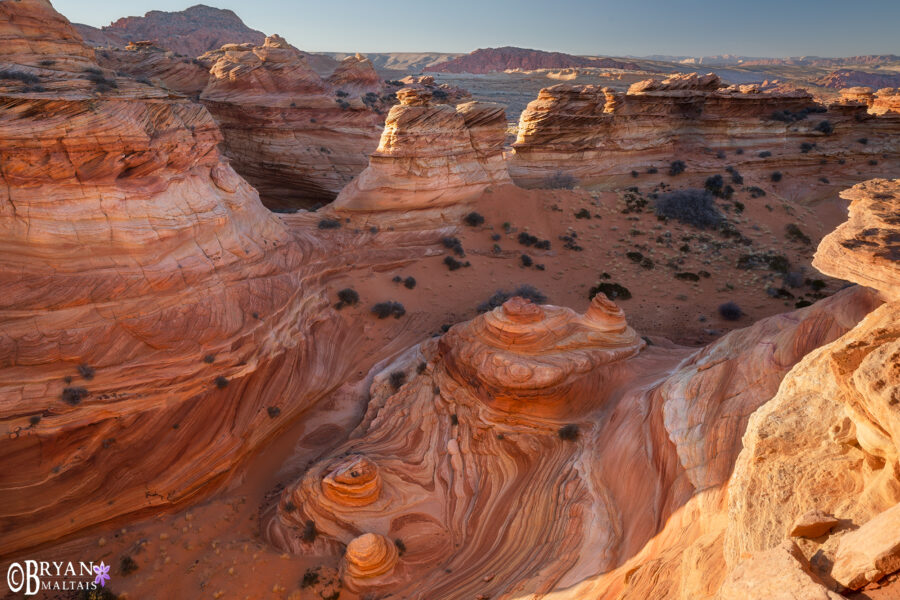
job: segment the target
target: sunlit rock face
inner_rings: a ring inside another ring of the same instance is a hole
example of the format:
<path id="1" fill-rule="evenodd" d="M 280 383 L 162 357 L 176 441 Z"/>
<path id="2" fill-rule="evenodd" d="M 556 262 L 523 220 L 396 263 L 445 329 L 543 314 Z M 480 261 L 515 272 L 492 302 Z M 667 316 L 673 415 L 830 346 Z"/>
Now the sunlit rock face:
<path id="1" fill-rule="evenodd" d="M 278 36 L 269 36 L 263 46 L 231 44 L 205 58 L 212 63 L 209 82 L 200 99 L 219 124 L 224 136 L 224 149 L 235 169 L 258 189 L 265 205 L 277 209 L 295 209 L 328 202 L 368 164 L 368 155 L 377 147 L 385 113 L 393 98 L 385 93 L 370 62 L 362 57 L 348 57 L 326 81 L 310 66 L 305 56 Z"/>
<path id="2" fill-rule="evenodd" d="M 889 91 L 879 91 L 870 109 L 868 102 L 845 101 L 827 106 L 816 103 L 804 90 L 767 92 L 754 85 L 725 86 L 716 75 L 691 73 L 634 83 L 625 94 L 594 86 L 559 84 L 542 90 L 521 115 L 509 171 L 516 183 L 525 186 L 547 186 L 561 174 L 587 186 L 610 178 L 654 168 L 664 171 L 678 159 L 692 172 L 714 172 L 728 166 L 744 169 L 763 168 L 769 169 L 817 165 L 824 159 L 857 164 L 874 160 L 900 160 L 900 114 L 890 113 Z M 857 143 L 860 138 L 866 138 L 866 144 Z"/>
<path id="3" fill-rule="evenodd" d="M 340 193 L 333 206 L 339 211 L 399 211 L 440 207 L 466 202 L 476 197 L 489 185 L 510 183 L 502 151 L 505 134 L 505 114 L 502 106 L 491 103 L 469 102 L 455 106 L 432 103 L 432 91 L 416 87 L 402 89 L 396 93 L 401 103 L 390 109 L 378 147 L 370 158 L 368 167 Z"/>

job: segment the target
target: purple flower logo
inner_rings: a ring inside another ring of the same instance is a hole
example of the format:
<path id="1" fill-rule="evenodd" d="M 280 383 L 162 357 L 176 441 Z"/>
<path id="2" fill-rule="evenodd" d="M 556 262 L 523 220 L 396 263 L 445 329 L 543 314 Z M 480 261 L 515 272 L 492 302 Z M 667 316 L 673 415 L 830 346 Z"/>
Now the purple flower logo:
<path id="1" fill-rule="evenodd" d="M 93 568 L 94 573 L 97 575 L 94 581 L 94 585 L 99 583 L 101 587 L 105 587 L 105 582 L 109 580 L 110 578 L 109 574 L 110 566 L 107 565 L 106 566 L 102 560 L 99 565 L 95 565 Z"/>

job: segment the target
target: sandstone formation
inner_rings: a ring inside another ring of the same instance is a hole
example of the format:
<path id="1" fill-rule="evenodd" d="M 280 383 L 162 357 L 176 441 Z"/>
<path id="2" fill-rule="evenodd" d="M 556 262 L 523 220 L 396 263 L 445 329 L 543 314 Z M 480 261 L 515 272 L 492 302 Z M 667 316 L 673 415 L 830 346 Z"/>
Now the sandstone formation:
<path id="1" fill-rule="evenodd" d="M 900 75 L 896 74 L 889 74 L 873 73 L 850 69 L 843 69 L 845 70 L 834 71 L 817 79 L 812 82 L 825 87 L 836 89 L 858 86 L 869 86 L 875 88 L 895 87 L 900 86 Z"/>
<path id="2" fill-rule="evenodd" d="M 502 152 L 506 123 L 503 106 L 490 103 L 470 102 L 453 107 L 443 104 L 431 104 L 431 92 L 417 88 L 404 88 L 396 93 L 401 103 L 391 108 L 377 149 L 371 155 L 368 167 L 340 192 L 333 205 L 336 211 L 404 211 L 414 209 L 436 208 L 463 203 L 476 197 L 488 186 L 510 182 Z"/>
<path id="3" fill-rule="evenodd" d="M 874 180 L 854 187 L 845 194 L 851 201 L 849 221 L 821 242 L 814 265 L 824 272 L 876 287 L 886 303 L 869 314 L 860 324 L 839 339 L 809 354 L 786 378 L 776 396 L 753 416 L 744 437 L 744 446 L 729 487 L 729 524 L 726 536 L 726 559 L 734 562 L 741 553 L 764 549 L 777 543 L 792 520 L 813 506 L 859 526 L 876 519 L 890 521 L 890 513 L 875 517 L 900 502 L 900 481 L 896 469 L 900 436 L 898 402 L 900 395 L 900 305 L 896 278 L 900 270 L 896 255 L 900 204 L 900 181 Z M 857 545 L 860 537 L 843 530 L 810 550 L 836 561 L 831 576 L 852 588 L 877 579 L 889 571 L 890 560 L 876 567 L 882 548 L 873 538 L 869 564 L 861 558 L 868 551 Z M 865 573 L 857 570 L 865 562 Z M 838 564 L 835 554 L 843 557 Z"/>
<path id="4" fill-rule="evenodd" d="M 900 88 L 884 88 L 878 90 L 872 101 L 870 112 L 880 115 L 889 114 L 897 115 L 900 114 Z"/>
<path id="5" fill-rule="evenodd" d="M 801 550 L 792 542 L 784 542 L 778 547 L 758 553 L 742 562 L 731 571 L 716 596 L 716 600 L 755 600 L 763 598 L 774 600 L 839 600 L 843 597 L 833 592 L 811 576 L 809 565 Z"/>
<path id="6" fill-rule="evenodd" d="M 846 103 L 827 106 L 816 104 L 807 92 L 764 93 L 752 85 L 724 87 L 716 75 L 682 74 L 663 80 L 649 80 L 633 84 L 625 95 L 605 87 L 559 84 L 542 90 L 521 116 L 509 172 L 518 185 L 541 186 L 560 173 L 587 185 L 636 170 L 655 168 L 666 171 L 673 160 L 682 160 L 690 171 L 708 172 L 721 169 L 726 165 L 742 169 L 775 168 L 819 164 L 824 158 L 861 162 L 874 159 L 897 158 L 900 120 L 896 115 L 869 116 L 866 104 Z"/>
<path id="7" fill-rule="evenodd" d="M 350 589 L 371 588 L 377 585 L 392 574 L 398 562 L 399 554 L 397 546 L 391 541 L 381 535 L 372 533 L 366 533 L 350 541 L 346 549 L 343 565 L 343 578 L 345 586 Z"/>
<path id="8" fill-rule="evenodd" d="M 196 98 L 205 87 L 209 78 L 208 68 L 195 59 L 179 58 L 147 41 L 129 43 L 124 50 L 110 49 L 97 49 L 96 54 L 98 63 L 103 67 L 121 74 L 127 74 L 144 81 Z"/>
<path id="9" fill-rule="evenodd" d="M 833 529 L 840 521 L 833 516 L 819 510 L 813 509 L 800 517 L 796 520 L 790 531 L 791 537 L 800 537 L 815 538 L 824 535 Z"/>
<path id="10" fill-rule="evenodd" d="M 450 85 L 445 83 L 441 84 L 436 83 L 434 77 L 429 75 L 415 76 L 410 75 L 398 81 L 404 87 L 417 89 L 427 91 L 431 93 L 431 101 L 437 104 L 444 103 L 454 105 L 471 100 L 472 96 L 469 91 L 459 87 Z"/>
<path id="11" fill-rule="evenodd" d="M 228 43 L 243 43 L 262 44 L 265 36 L 262 32 L 248 28 L 233 11 L 202 5 L 195 5 L 182 11 L 170 12 L 156 10 L 147 12 L 143 17 L 123 17 L 107 26 L 98 29 L 85 25 L 76 25 L 80 33 L 90 45 L 115 48 L 123 48 L 130 42 L 138 40 L 148 40 L 165 49 L 189 57 L 194 57 Z"/>
<path id="12" fill-rule="evenodd" d="M 347 443 L 307 470 L 299 482 L 285 490 L 267 533 L 275 545 L 292 552 L 340 555 L 340 547 L 367 532 L 403 542 L 402 570 L 377 587 L 355 580 L 359 592 L 409 590 L 428 598 L 507 597 L 522 589 L 565 597 L 678 597 L 678 583 L 663 591 L 647 589 L 643 573 L 629 562 L 662 543 L 682 544 L 696 538 L 695 518 L 721 505 L 721 492 L 741 448 L 740 436 L 751 413 L 774 395 L 784 374 L 811 349 L 838 338 L 878 302 L 872 293 L 858 287 L 791 314 L 761 321 L 702 350 L 647 344 L 628 327 L 620 310 L 600 293 L 583 316 L 564 308 L 536 305 L 515 296 L 500 307 L 410 350 L 373 377 L 368 413 Z M 347 493 L 337 495 L 327 492 L 338 477 L 344 477 Z M 303 540 L 311 522 L 319 535 L 313 544 Z M 386 383 L 402 372 L 400 389 Z M 710 597 L 722 582 L 712 575 Z M 376 498 L 373 491 L 374 472 L 381 486 Z M 341 475 L 356 470 L 357 479 Z M 688 598 L 696 590 L 685 584 Z"/>
<path id="13" fill-rule="evenodd" d="M 900 569 L 900 503 L 879 514 L 856 530 L 846 533 L 840 540 L 831 574 L 840 583 L 849 589 L 858 589 Z"/>
<path id="14" fill-rule="evenodd" d="M 218 122 L 225 138 L 224 148 L 235 169 L 259 190 L 263 202 L 272 209 L 294 209 L 332 200 L 341 189 L 367 165 L 369 153 L 376 148 L 386 102 L 379 94 L 375 71 L 367 60 L 354 57 L 345 60 L 329 81 L 323 80 L 309 65 L 303 55 L 278 36 L 268 36 L 263 46 L 227 45 L 221 49 L 211 69 L 209 82 L 200 99 Z"/>
<path id="15" fill-rule="evenodd" d="M 639 66 L 632 62 L 623 62 L 608 58 L 592 58 L 561 53 L 510 47 L 478 49 L 469 54 L 428 66 L 426 70 L 430 72 L 465 73 L 481 74 L 512 69 L 523 69 L 528 70 L 550 68 L 592 67 L 631 70 L 640 70 Z"/>
<path id="16" fill-rule="evenodd" d="M 348 366 L 326 364 L 333 359 L 311 351 L 325 335 L 333 344 L 342 339 L 319 288 L 304 279 L 329 268 L 327 255 L 317 253 L 316 236 L 302 229 L 292 232 L 259 202 L 257 194 L 216 151 L 222 136 L 203 106 L 101 69 L 68 23 L 44 0 L 0 2 L 0 57 L 5 69 L 34 75 L 38 84 L 0 79 L 0 282 L 0 420 L 4 434 L 0 442 L 0 555 L 62 537 L 69 533 L 135 511 L 167 506 L 194 496 L 226 476 L 249 453 L 334 384 Z"/>

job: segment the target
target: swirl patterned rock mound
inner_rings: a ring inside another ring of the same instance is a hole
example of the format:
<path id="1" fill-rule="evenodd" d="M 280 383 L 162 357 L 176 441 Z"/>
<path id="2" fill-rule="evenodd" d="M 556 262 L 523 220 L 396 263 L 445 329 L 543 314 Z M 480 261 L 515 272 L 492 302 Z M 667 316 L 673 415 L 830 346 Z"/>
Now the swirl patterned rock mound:
<path id="1" fill-rule="evenodd" d="M 371 533 L 366 533 L 352 540 L 347 546 L 342 566 L 342 576 L 344 584 L 350 590 L 368 589 L 382 585 L 389 581 L 398 562 L 399 554 L 397 546 L 382 535 Z"/>
<path id="2" fill-rule="evenodd" d="M 431 103 L 431 91 L 419 88 L 404 88 L 396 92 L 401 104 L 392 107 L 387 117 L 378 147 L 371 156 L 368 167 L 340 193 L 333 204 L 337 211 L 396 211 L 442 207 L 473 200 L 490 185 L 510 183 L 502 152 L 506 125 L 503 107 L 494 103 L 468 102 L 455 107 Z"/>
<path id="3" fill-rule="evenodd" d="M 368 532 L 400 541 L 405 551 L 390 580 L 371 586 L 359 578 L 352 583 L 361 594 L 410 592 L 426 598 L 514 597 L 524 589 L 565 598 L 611 597 L 624 590 L 626 597 L 675 597 L 682 586 L 674 584 L 664 594 L 647 586 L 643 566 L 665 565 L 663 557 L 676 556 L 699 537 L 697 517 L 722 507 L 722 490 L 741 448 L 741 436 L 751 413 L 774 395 L 784 374 L 809 351 L 844 334 L 878 302 L 873 293 L 857 287 L 789 315 L 767 319 L 698 351 L 661 342 L 649 346 L 628 327 L 620 310 L 601 295 L 583 316 L 559 307 L 534 305 L 518 297 L 413 349 L 373 377 L 368 411 L 348 442 L 308 468 L 300 480 L 283 492 L 277 512 L 266 526 L 267 537 L 280 548 L 294 553 L 341 558 L 343 545 Z M 375 501 L 362 506 L 328 495 L 325 483 L 354 464 L 377 465 L 382 490 Z M 397 389 L 384 384 L 389 374 L 403 372 L 406 382 Z M 305 534 L 312 527 L 319 535 L 312 543 Z M 702 525 L 723 528 L 723 519 Z"/>
<path id="4" fill-rule="evenodd" d="M 559 418 L 583 409 L 571 399 L 588 398 L 599 404 L 603 402 L 606 391 L 616 388 L 617 363 L 637 354 L 646 343 L 626 324 L 624 313 L 602 294 L 597 294 L 585 316 L 566 308 L 538 305 L 519 297 L 512 298 L 496 309 L 462 327 L 454 328 L 440 340 L 440 353 L 452 378 L 472 390 L 495 408 L 515 413 L 526 411 L 534 415 Z"/>
<path id="5" fill-rule="evenodd" d="M 349 57 L 326 82 L 316 73 L 303 55 L 278 36 L 269 36 L 263 46 L 228 44 L 215 54 L 209 82 L 200 99 L 219 124 L 225 138 L 224 148 L 235 169 L 259 190 L 263 202 L 273 209 L 294 209 L 332 200 L 345 185 L 366 167 L 369 153 L 376 148 L 387 103 L 373 78 L 374 69 L 366 59 Z"/>
<path id="6" fill-rule="evenodd" d="M 869 115 L 867 106 L 857 103 L 817 104 L 805 90 L 764 93 L 758 86 L 746 85 L 725 87 L 715 74 L 701 76 L 694 73 L 634 83 L 625 94 L 594 86 L 559 84 L 542 90 L 522 113 L 510 163 L 510 173 L 516 183 L 527 187 L 544 185 L 560 172 L 587 185 L 648 168 L 668 169 L 670 162 L 681 159 L 692 172 L 712 172 L 726 165 L 750 169 L 816 165 L 826 156 L 850 162 L 900 159 L 900 117 L 874 107 Z M 865 136 L 867 144 L 856 143 Z"/>

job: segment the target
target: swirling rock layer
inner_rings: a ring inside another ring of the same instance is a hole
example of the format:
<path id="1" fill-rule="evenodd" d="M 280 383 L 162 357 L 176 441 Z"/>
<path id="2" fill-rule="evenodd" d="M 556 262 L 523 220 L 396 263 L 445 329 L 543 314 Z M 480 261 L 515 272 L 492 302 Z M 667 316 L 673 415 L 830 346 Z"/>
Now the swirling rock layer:
<path id="1" fill-rule="evenodd" d="M 378 590 L 430 598 L 515 597 L 524 589 L 571 598 L 611 596 L 622 589 L 622 575 L 601 575 L 625 566 L 671 523 L 692 523 L 691 516 L 720 504 L 709 492 L 726 483 L 741 447 L 740 437 L 751 413 L 775 394 L 782 376 L 810 350 L 843 334 L 878 302 L 871 292 L 856 288 L 798 312 L 760 322 L 699 351 L 669 346 L 648 346 L 628 327 L 616 305 L 601 298 L 582 316 L 557 307 L 535 305 L 518 298 L 470 322 L 455 326 L 439 340 L 430 340 L 374 377 L 369 411 L 349 442 L 309 468 L 300 481 L 284 491 L 277 514 L 267 527 L 269 538 L 281 548 L 301 554 L 336 550 L 365 532 L 374 533 L 403 542 L 402 569 Z M 347 456 L 365 456 L 381 476 L 382 490 L 376 502 L 360 507 L 329 498 L 321 485 Z M 396 393 L 380 382 L 399 370 L 407 381 Z M 320 535 L 313 546 L 302 540 L 311 521 Z M 680 529 L 675 544 L 695 539 Z M 661 597 L 642 588 L 631 597 Z M 356 581 L 360 593 L 377 589 Z"/>
<path id="2" fill-rule="evenodd" d="M 723 86 L 717 76 L 689 74 L 633 84 L 625 95 L 606 88 L 560 84 L 544 89 L 522 114 L 509 170 L 515 182 L 525 186 L 543 185 L 558 172 L 574 177 L 583 184 L 599 183 L 605 178 L 651 167 L 666 169 L 673 160 L 682 160 L 691 169 L 699 172 L 721 169 L 723 165 L 772 168 L 796 165 L 815 165 L 825 157 L 862 161 L 898 158 L 900 119 L 891 114 L 869 115 L 865 104 L 818 105 L 806 91 L 765 93 L 755 86 Z M 719 152 L 727 152 L 727 163 L 723 163 Z M 856 142 L 865 137 L 867 144 Z"/>

